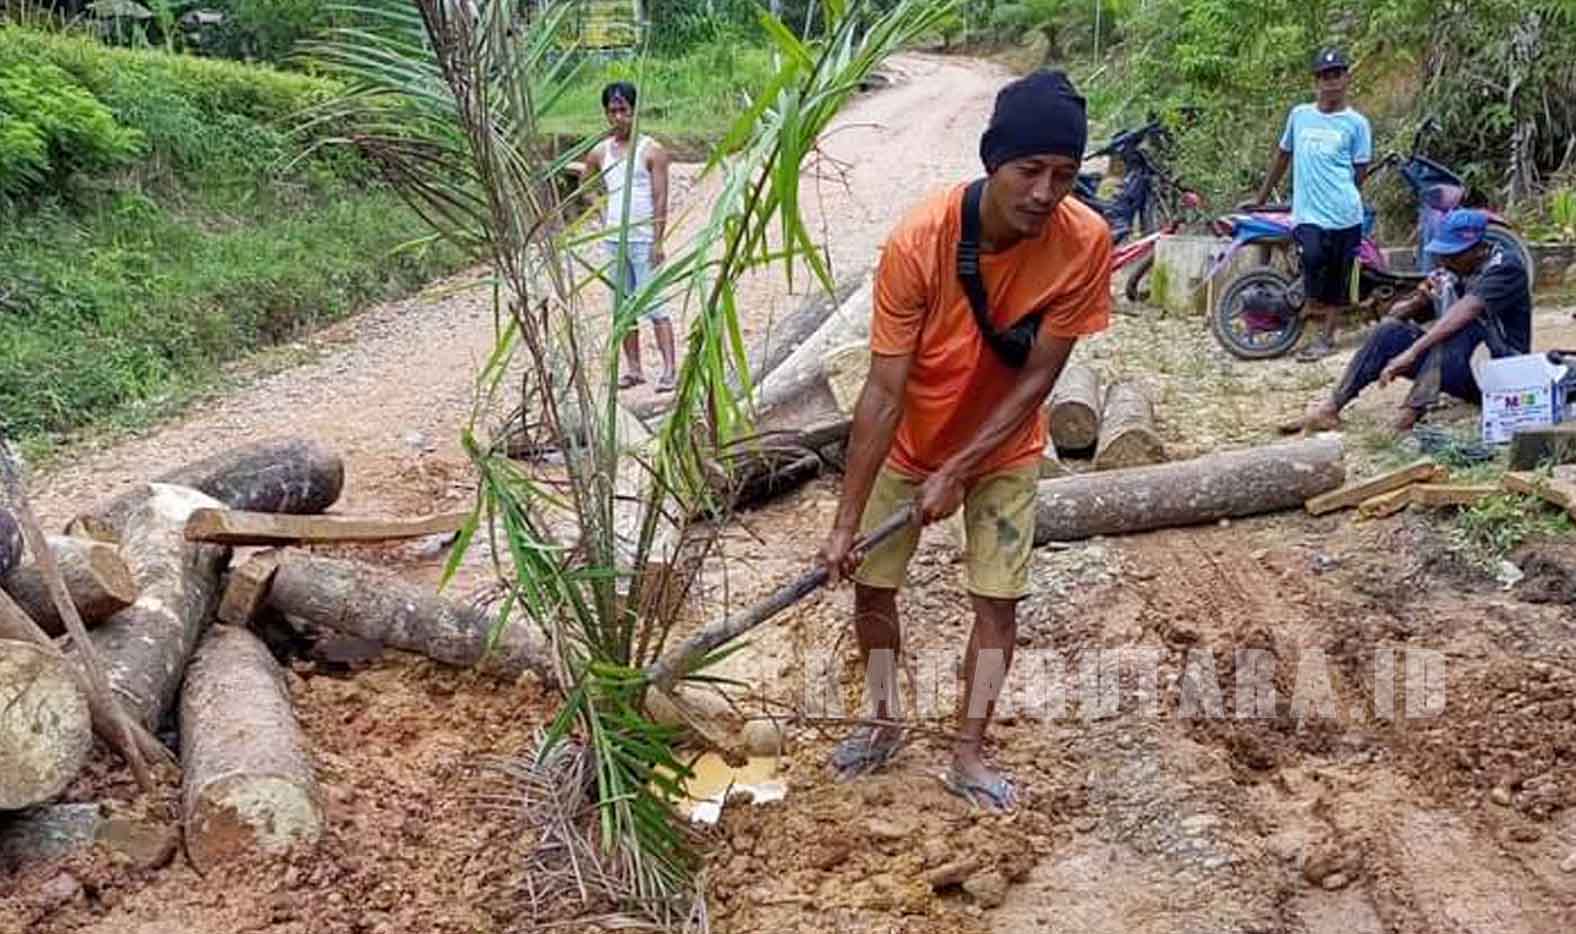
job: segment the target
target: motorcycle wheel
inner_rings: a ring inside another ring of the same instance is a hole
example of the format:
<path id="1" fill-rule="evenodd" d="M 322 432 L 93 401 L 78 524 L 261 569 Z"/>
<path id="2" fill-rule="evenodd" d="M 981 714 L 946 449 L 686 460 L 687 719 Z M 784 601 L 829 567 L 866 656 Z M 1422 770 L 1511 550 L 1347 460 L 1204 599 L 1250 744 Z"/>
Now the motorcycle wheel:
<path id="1" fill-rule="evenodd" d="M 1529 291 L 1535 291 L 1536 265 L 1530 249 L 1523 238 L 1507 226 L 1491 222 L 1486 228 L 1484 239 L 1518 255 L 1527 271 L 1528 277 Z"/>
<path id="2" fill-rule="evenodd" d="M 1154 266 L 1154 256 L 1152 252 L 1140 261 L 1126 279 L 1124 291 L 1129 302 L 1142 303 L 1148 300 L 1150 293 L 1149 289 L 1144 286 L 1144 279 Z"/>
<path id="3" fill-rule="evenodd" d="M 1227 351 L 1238 358 L 1253 360 L 1281 357 L 1297 345 L 1305 325 L 1305 318 L 1299 313 L 1294 314 L 1279 329 L 1252 331 L 1241 319 L 1243 297 L 1249 288 L 1267 287 L 1290 291 L 1294 281 L 1280 270 L 1269 265 L 1250 269 L 1230 282 L 1216 303 L 1211 316 L 1212 329 L 1217 339 Z"/>

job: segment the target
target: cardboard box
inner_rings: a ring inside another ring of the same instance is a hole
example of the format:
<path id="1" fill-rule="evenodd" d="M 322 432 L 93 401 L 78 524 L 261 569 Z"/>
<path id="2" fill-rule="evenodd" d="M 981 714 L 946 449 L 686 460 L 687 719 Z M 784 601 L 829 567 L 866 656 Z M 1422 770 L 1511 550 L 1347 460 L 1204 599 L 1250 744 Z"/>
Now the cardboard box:
<path id="1" fill-rule="evenodd" d="M 1484 361 L 1476 369 L 1477 380 L 1483 396 L 1481 430 L 1483 442 L 1491 444 L 1507 444 L 1518 429 L 1556 424 L 1576 414 L 1576 373 L 1570 365 L 1554 365 L 1542 352 Z"/>

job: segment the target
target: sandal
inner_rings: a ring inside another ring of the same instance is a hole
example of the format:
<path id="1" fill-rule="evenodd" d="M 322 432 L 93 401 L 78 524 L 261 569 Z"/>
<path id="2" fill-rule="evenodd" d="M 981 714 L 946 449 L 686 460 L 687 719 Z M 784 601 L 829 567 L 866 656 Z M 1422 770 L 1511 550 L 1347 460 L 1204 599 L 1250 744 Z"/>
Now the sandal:
<path id="1" fill-rule="evenodd" d="M 1300 362 L 1315 362 L 1336 353 L 1334 345 L 1329 341 L 1319 338 L 1298 353 L 1296 359 Z"/>
<path id="2" fill-rule="evenodd" d="M 966 775 L 954 765 L 941 778 L 943 785 L 952 793 L 967 800 L 973 805 L 998 814 L 1013 810 L 1017 804 L 1017 792 L 1012 782 L 1003 776 L 997 776 L 993 781 L 983 782 Z"/>
<path id="3" fill-rule="evenodd" d="M 666 374 L 659 378 L 655 385 L 655 391 L 658 393 L 665 393 L 673 391 L 675 387 L 675 377 L 670 374 Z"/>
<path id="4" fill-rule="evenodd" d="M 626 389 L 636 385 L 643 384 L 645 381 L 643 377 L 637 374 L 630 373 L 626 373 L 621 375 L 617 383 L 618 389 Z"/>
<path id="5" fill-rule="evenodd" d="M 873 726 L 862 726 L 835 748 L 829 760 L 829 765 L 837 774 L 838 781 L 848 781 L 881 769 L 895 756 L 905 742 L 901 732 L 884 732 Z"/>

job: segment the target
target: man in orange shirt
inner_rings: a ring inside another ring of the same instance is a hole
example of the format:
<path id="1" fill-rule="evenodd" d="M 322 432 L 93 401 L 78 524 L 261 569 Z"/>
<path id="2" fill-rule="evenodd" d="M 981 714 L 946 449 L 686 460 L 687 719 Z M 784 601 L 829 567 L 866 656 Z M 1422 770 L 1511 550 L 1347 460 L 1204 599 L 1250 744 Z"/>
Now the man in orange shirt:
<path id="1" fill-rule="evenodd" d="M 884 244 L 874 290 L 870 370 L 855 409 L 845 480 L 836 518 L 820 557 L 835 581 L 850 576 L 855 581 L 855 622 L 874 720 L 897 720 L 896 664 L 901 639 L 896 598 L 921 532 L 915 524 L 864 556 L 854 551 L 855 534 L 869 531 L 908 503 L 916 505 L 919 524 L 929 524 L 965 509 L 967 584 L 976 621 L 966 650 L 959 732 L 946 782 L 949 789 L 994 810 L 1010 809 L 1016 798 L 1011 782 L 987 766 L 981 755 L 983 737 L 1016 644 L 1016 603 L 1027 594 L 1038 466 L 1048 431 L 1042 407 L 1078 338 L 1104 329 L 1109 324 L 1111 243 L 1107 222 L 1069 194 L 1077 178 L 1087 136 L 1084 101 L 1060 72 L 1040 72 L 1003 87 L 979 147 L 987 178 L 934 195 L 909 213 Z M 901 729 L 891 724 L 863 727 L 835 750 L 831 765 L 845 779 L 884 765 L 902 743 Z"/>

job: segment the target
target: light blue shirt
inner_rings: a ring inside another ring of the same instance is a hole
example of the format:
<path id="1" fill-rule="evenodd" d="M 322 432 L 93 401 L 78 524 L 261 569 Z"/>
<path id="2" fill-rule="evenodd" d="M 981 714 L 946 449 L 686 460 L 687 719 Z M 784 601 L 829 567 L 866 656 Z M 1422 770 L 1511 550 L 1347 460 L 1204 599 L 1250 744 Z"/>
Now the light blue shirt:
<path id="1" fill-rule="evenodd" d="M 1354 172 L 1356 166 L 1369 163 L 1372 158 L 1371 129 L 1366 117 L 1349 108 L 1330 114 L 1321 113 L 1315 104 L 1302 104 L 1291 110 L 1280 144 L 1282 150 L 1291 153 L 1293 160 L 1293 214 L 1295 224 L 1312 224 L 1325 229 L 1342 229 L 1362 225 L 1363 207 Z"/>

